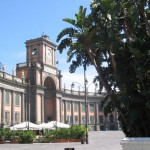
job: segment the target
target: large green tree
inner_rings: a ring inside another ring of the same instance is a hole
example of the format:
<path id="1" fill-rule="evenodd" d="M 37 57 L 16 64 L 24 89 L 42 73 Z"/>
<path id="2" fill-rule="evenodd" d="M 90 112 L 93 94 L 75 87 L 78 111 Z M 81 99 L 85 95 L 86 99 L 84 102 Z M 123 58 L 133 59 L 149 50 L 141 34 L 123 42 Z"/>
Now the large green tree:
<path id="1" fill-rule="evenodd" d="M 150 25 L 149 20 L 150 16 L 149 1 L 147 0 L 107 0 L 95 0 L 91 2 L 91 13 L 86 16 L 86 9 L 81 6 L 78 14 L 75 14 L 76 20 L 67 18 L 63 19 L 72 25 L 71 27 L 63 30 L 58 36 L 57 41 L 61 41 L 57 48 L 61 52 L 68 47 L 68 62 L 72 61 L 70 68 L 70 72 L 74 72 L 77 67 L 81 65 L 93 65 L 97 71 L 98 75 L 97 79 L 106 90 L 108 94 L 104 100 L 105 111 L 106 113 L 117 110 L 118 114 L 118 119 L 122 128 L 122 129 L 127 136 L 138 137 L 150 136 L 150 77 L 149 73 L 150 59 Z M 104 67 L 103 63 L 107 64 Z"/>

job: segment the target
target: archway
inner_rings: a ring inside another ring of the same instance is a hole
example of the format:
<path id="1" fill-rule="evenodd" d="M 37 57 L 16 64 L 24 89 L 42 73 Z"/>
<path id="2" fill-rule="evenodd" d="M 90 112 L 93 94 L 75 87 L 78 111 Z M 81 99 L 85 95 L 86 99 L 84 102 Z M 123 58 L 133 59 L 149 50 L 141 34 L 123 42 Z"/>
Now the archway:
<path id="1" fill-rule="evenodd" d="M 44 94 L 45 95 L 44 98 L 45 96 L 44 103 L 45 113 L 44 117 L 45 116 L 44 118 L 45 122 L 48 122 L 56 119 L 56 86 L 54 81 L 51 77 L 47 77 L 44 82 L 44 89 L 45 87 Z"/>

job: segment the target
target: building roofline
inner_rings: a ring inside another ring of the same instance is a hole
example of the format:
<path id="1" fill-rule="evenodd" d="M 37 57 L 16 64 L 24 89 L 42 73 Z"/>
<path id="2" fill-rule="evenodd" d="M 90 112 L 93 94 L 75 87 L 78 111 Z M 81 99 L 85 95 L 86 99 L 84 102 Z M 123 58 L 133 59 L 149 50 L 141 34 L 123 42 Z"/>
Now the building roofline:
<path id="1" fill-rule="evenodd" d="M 34 41 L 35 42 L 43 41 L 55 47 L 58 45 L 54 44 L 51 40 L 50 42 L 49 36 L 45 35 L 42 35 L 41 37 L 33 39 L 27 40 L 26 40 L 25 44 L 28 45 L 30 45 L 30 42 L 32 45 Z"/>

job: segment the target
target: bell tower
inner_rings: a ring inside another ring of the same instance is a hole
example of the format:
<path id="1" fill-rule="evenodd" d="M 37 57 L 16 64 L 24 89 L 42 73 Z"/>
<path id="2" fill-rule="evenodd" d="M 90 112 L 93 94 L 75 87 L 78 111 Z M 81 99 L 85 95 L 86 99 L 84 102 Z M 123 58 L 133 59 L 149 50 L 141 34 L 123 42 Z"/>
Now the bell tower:
<path id="1" fill-rule="evenodd" d="M 42 85 L 43 81 L 42 83 L 44 73 L 48 73 L 53 75 L 56 76 L 58 71 L 57 72 L 56 63 L 56 54 L 55 56 L 56 50 L 56 45 L 52 42 L 50 41 L 49 36 L 45 35 L 42 35 L 41 37 L 34 39 L 26 40 L 25 45 L 26 43 L 26 63 L 17 64 L 16 72 L 18 77 L 22 78 L 23 76 L 25 80 L 25 81 L 30 80 L 31 84 L 36 85 Z"/>
<path id="2" fill-rule="evenodd" d="M 25 42 L 27 50 L 27 61 L 28 63 L 32 63 L 36 62 L 47 66 L 56 67 L 56 56 L 55 58 L 56 45 L 50 41 L 49 37 L 47 35 L 43 35 L 42 37 L 34 39 L 28 40 Z"/>
<path id="3" fill-rule="evenodd" d="M 24 82 L 28 83 L 27 84 L 27 105 L 28 107 L 27 112 L 28 114 L 27 119 L 31 121 L 37 123 L 47 122 L 51 120 L 56 120 L 59 116 L 56 112 L 56 107 L 58 99 L 57 96 L 57 91 L 61 91 L 61 77 L 62 79 L 61 71 L 56 69 L 56 58 L 55 54 L 56 50 L 56 45 L 50 41 L 49 37 L 46 35 L 44 35 L 38 38 L 28 40 L 25 42 L 26 46 L 26 61 L 25 63 L 17 64 L 17 69 L 16 67 L 17 75 L 18 77 L 22 77 Z"/>

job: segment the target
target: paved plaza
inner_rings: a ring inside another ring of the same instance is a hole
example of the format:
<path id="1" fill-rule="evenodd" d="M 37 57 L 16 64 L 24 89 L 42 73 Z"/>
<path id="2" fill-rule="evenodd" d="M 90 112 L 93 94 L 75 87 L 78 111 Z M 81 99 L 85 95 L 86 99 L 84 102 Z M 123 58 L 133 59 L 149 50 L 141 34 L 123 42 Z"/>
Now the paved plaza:
<path id="1" fill-rule="evenodd" d="M 66 148 L 74 148 L 74 150 L 122 150 L 122 148 L 120 144 L 121 139 L 122 139 L 125 137 L 122 131 L 90 131 L 89 134 L 89 144 L 81 144 L 80 142 L 70 143 L 43 143 L 25 144 L 1 144 L 0 146 L 0 150 L 63 150 Z"/>

